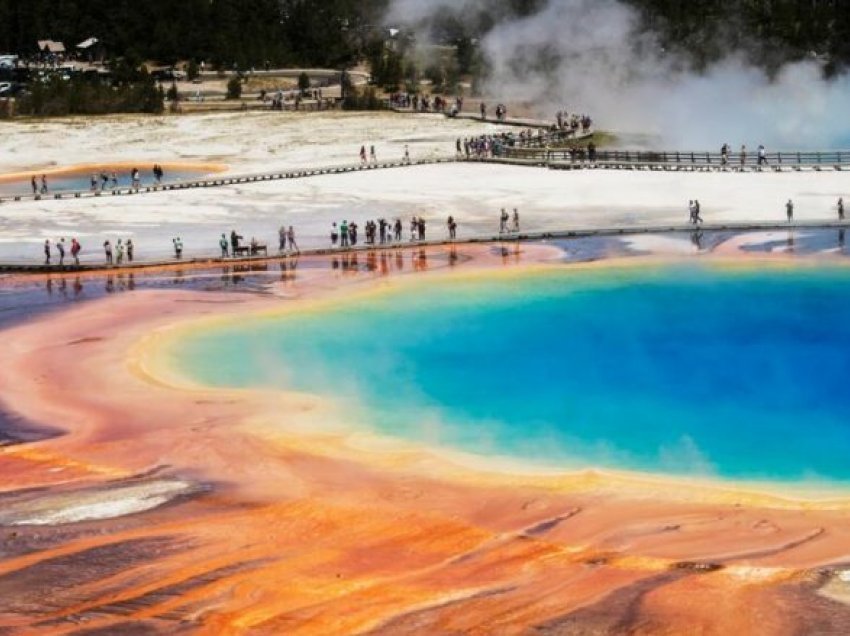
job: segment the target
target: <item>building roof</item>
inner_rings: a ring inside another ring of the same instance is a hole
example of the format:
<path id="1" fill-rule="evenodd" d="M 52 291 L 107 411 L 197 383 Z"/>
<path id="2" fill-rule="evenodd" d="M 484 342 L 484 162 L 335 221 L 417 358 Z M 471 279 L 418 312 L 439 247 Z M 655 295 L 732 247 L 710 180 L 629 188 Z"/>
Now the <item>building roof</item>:
<path id="1" fill-rule="evenodd" d="M 62 53 L 66 52 L 65 46 L 62 42 L 58 42 L 50 40 L 39 40 L 38 43 L 39 50 L 44 52 L 45 51 L 51 53 Z"/>
<path id="2" fill-rule="evenodd" d="M 78 44 L 76 46 L 77 49 L 87 49 L 92 47 L 99 42 L 98 38 L 94 37 L 89 37 L 89 38 Z"/>

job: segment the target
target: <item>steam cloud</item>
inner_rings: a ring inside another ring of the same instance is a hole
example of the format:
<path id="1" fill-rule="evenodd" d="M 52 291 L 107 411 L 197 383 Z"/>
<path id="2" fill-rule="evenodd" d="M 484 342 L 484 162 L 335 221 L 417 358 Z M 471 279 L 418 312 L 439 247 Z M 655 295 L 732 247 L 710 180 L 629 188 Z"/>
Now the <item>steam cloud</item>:
<path id="1" fill-rule="evenodd" d="M 533 101 L 539 104 L 540 115 L 552 118 L 557 110 L 590 114 L 600 128 L 659 136 L 663 144 L 676 148 L 717 149 L 725 141 L 736 147 L 744 143 L 751 149 L 761 142 L 773 149 L 796 148 L 835 148 L 850 143 L 850 122 L 842 115 L 850 110 L 850 77 L 844 75 L 829 81 L 823 79 L 819 63 L 815 60 L 788 64 L 771 80 L 764 71 L 747 63 L 740 51 L 730 51 L 727 57 L 700 74 L 685 69 L 681 60 L 662 51 L 652 35 L 641 31 L 638 14 L 619 0 L 549 0 L 542 10 L 528 17 L 500 22 L 481 42 L 482 50 L 492 66 L 492 75 L 484 91 L 495 98 L 513 101 Z M 425 26 L 446 10 L 463 16 L 483 7 L 487 0 L 438 0 L 426 3 L 418 0 L 394 0 L 387 21 Z"/>

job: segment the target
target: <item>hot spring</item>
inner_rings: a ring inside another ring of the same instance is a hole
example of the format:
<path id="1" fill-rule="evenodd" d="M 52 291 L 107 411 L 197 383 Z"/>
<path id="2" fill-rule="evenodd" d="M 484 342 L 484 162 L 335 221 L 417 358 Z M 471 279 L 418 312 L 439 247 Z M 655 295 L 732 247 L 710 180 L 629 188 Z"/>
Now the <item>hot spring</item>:
<path id="1" fill-rule="evenodd" d="M 554 266 L 551 271 L 414 281 L 371 295 L 355 296 L 322 307 L 247 319 L 202 330 L 174 346 L 180 373 L 213 387 L 270 387 L 319 394 L 337 402 L 353 423 L 387 435 L 487 456 L 508 456 L 533 466 L 570 469 L 592 467 L 746 481 L 850 483 L 850 420 L 847 406 L 850 365 L 850 270 L 839 267 L 740 268 L 688 264 L 652 267 L 581 269 Z"/>
<path id="2" fill-rule="evenodd" d="M 134 165 L 124 164 L 93 164 L 9 175 L 0 175 L 0 196 L 20 196 L 32 194 L 31 180 L 34 176 L 40 189 L 42 175 L 46 176 L 49 192 L 90 191 L 92 174 L 97 176 L 97 188 L 101 189 L 103 185 L 100 175 L 105 174 L 110 178 L 115 171 L 118 189 L 131 187 L 131 170 L 136 166 L 139 170 L 142 187 L 153 186 L 155 181 L 152 169 L 154 162 L 146 161 Z M 224 166 L 181 163 L 162 164 L 164 169 L 163 184 L 197 180 L 211 173 L 224 171 Z M 113 187 L 111 181 L 106 184 L 106 191 Z"/>

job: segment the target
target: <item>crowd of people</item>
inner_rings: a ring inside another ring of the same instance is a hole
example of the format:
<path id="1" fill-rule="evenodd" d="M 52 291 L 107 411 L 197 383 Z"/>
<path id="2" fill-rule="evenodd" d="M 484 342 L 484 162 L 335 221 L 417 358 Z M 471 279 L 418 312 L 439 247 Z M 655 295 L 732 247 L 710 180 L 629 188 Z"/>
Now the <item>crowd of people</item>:
<path id="1" fill-rule="evenodd" d="M 580 129 L 583 134 L 589 132 L 593 123 L 591 117 L 585 114 L 573 114 L 563 111 L 557 111 L 555 125 L 558 130 L 563 131 L 570 131 L 575 135 Z"/>

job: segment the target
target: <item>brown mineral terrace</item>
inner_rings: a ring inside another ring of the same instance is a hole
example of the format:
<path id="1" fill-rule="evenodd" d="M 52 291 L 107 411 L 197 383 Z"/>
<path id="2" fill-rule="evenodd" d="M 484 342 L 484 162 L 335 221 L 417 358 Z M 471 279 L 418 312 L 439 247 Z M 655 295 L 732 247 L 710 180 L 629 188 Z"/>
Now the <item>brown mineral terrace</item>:
<path id="1" fill-rule="evenodd" d="M 478 275 L 511 277 L 558 257 L 554 247 L 525 245 L 508 254 L 485 245 L 405 251 L 404 258 L 427 258 L 429 272 L 398 274 L 305 267 L 264 294 L 145 290 L 82 303 L 5 330 L 0 386 L 4 409 L 35 423 L 66 431 L 62 436 L 0 449 L 0 631 L 5 633 L 410 634 L 751 634 L 850 633 L 850 594 L 842 564 L 850 560 L 850 499 L 788 498 L 752 487 L 590 470 L 564 474 L 536 474 L 464 459 L 337 425 L 335 406 L 314 395 L 210 389 L 190 384 L 169 371 L 167 343 L 184 328 L 251 312 L 277 312 L 403 285 L 427 284 L 429 278 Z"/>

